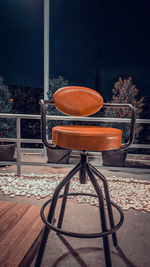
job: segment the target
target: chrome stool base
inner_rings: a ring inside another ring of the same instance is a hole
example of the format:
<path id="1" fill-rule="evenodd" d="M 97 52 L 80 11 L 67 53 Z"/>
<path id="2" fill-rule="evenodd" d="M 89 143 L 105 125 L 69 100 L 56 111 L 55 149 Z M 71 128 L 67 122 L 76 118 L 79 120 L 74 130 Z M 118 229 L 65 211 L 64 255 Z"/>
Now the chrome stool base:
<path id="1" fill-rule="evenodd" d="M 123 224 L 124 218 L 123 212 L 119 206 L 111 201 L 110 200 L 108 185 L 106 179 L 95 167 L 88 163 L 88 155 L 82 151 L 81 156 L 81 160 L 57 186 L 54 192 L 53 197 L 43 204 L 41 211 L 41 217 L 46 226 L 45 227 L 44 232 L 39 251 L 37 257 L 35 265 L 37 267 L 39 267 L 41 264 L 47 240 L 50 229 L 54 231 L 58 234 L 79 238 L 96 238 L 103 237 L 104 254 L 105 258 L 105 263 L 107 267 L 112 267 L 110 249 L 108 235 L 112 234 L 113 244 L 115 246 L 117 246 L 117 239 L 116 232 L 121 226 Z M 102 232 L 96 233 L 87 233 L 89 234 L 82 233 L 78 233 L 66 231 L 61 228 L 62 226 L 65 209 L 66 205 L 67 197 L 70 196 L 75 196 L 77 195 L 81 195 L 97 197 L 99 200 L 99 204 L 100 220 L 101 224 Z M 96 194 L 82 193 L 68 193 L 69 189 L 70 181 L 77 172 L 79 172 L 80 183 L 86 183 L 87 176 L 88 176 L 95 190 Z M 57 228 L 52 223 L 57 202 L 59 198 L 62 198 L 62 202 L 58 221 Z M 120 215 L 120 220 L 115 226 L 112 208 L 113 205 L 118 211 Z M 102 191 L 97 180 L 95 177 L 96 176 L 103 182 L 106 207 L 106 209 L 104 205 L 104 199 Z M 45 209 L 49 203 L 51 203 L 47 219 L 46 217 L 45 219 L 44 212 Z M 110 224 L 110 229 L 107 228 L 105 210 L 107 210 Z M 64 186 L 64 194 L 60 195 L 59 193 Z"/>

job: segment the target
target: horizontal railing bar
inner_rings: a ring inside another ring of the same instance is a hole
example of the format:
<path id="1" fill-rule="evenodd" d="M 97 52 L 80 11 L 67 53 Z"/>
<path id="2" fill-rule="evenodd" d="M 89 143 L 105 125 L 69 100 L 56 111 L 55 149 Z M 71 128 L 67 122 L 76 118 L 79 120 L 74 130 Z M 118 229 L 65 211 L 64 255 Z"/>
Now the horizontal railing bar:
<path id="1" fill-rule="evenodd" d="M 150 144 L 133 144 L 129 147 L 132 148 L 139 148 L 150 149 Z"/>
<path id="2" fill-rule="evenodd" d="M 42 143 L 41 139 L 20 139 L 20 143 L 37 143 L 42 144 Z"/>
<path id="3" fill-rule="evenodd" d="M 143 124 L 150 124 L 150 119 L 136 119 L 136 123 Z"/>
<path id="4" fill-rule="evenodd" d="M 3 165 L 7 165 L 5 166 L 10 165 L 17 165 L 17 162 L 15 161 L 0 161 L 0 166 Z M 4 168 L 5 168 L 5 167 L 4 166 Z"/>
<path id="5" fill-rule="evenodd" d="M 42 143 L 41 139 L 20 139 L 20 142 L 23 143 Z M 1 138 L 0 136 L 0 141 L 4 142 L 2 141 L 7 142 L 16 142 L 17 140 L 17 138 Z"/>
<path id="6" fill-rule="evenodd" d="M 40 119 L 40 115 L 36 115 L 26 114 L 14 114 L 4 113 L 0 113 L 0 117 L 14 118 L 29 119 Z"/>
<path id="7" fill-rule="evenodd" d="M 96 117 L 88 117 L 70 116 L 62 116 L 48 115 L 46 116 L 47 120 L 61 120 L 72 121 L 70 120 L 82 121 L 105 122 L 117 122 L 130 123 L 130 119 L 126 118 L 114 118 Z M 40 119 L 40 115 L 21 114 L 12 114 L 0 113 L 0 117 L 11 118 L 29 119 Z M 136 119 L 136 123 L 146 124 L 150 124 L 150 119 Z"/>
<path id="8" fill-rule="evenodd" d="M 17 138 L 4 138 L 0 137 L 0 141 L 3 142 L 16 142 L 17 140 Z"/>

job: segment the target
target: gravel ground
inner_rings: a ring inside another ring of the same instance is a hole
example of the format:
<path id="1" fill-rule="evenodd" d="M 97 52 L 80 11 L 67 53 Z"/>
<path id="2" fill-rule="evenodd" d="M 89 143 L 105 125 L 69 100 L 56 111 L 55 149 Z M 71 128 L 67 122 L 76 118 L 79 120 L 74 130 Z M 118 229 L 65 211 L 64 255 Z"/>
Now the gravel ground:
<path id="1" fill-rule="evenodd" d="M 3 195 L 8 196 L 12 199 L 16 197 L 34 198 L 38 200 L 44 199 L 51 196 L 58 183 L 62 180 L 65 174 L 59 174 L 53 173 L 46 175 L 37 175 L 33 174 L 23 175 L 19 178 L 15 174 L 5 173 L 0 175 L 0 188 Z M 132 208 L 139 211 L 145 211 L 150 212 L 150 181 L 146 180 L 138 180 L 131 178 L 125 178 L 113 176 L 107 178 L 109 185 L 109 189 L 111 197 L 111 200 L 118 204 L 123 210 L 128 210 Z M 75 176 L 71 183 L 70 190 L 72 192 L 80 192 L 95 193 L 91 184 L 89 180 L 85 185 L 81 185 L 79 182 L 78 176 Z M 86 203 L 93 206 L 98 206 L 98 199 L 93 197 L 79 196 L 77 198 L 78 203 Z M 72 195 L 71 198 L 75 198 Z"/>

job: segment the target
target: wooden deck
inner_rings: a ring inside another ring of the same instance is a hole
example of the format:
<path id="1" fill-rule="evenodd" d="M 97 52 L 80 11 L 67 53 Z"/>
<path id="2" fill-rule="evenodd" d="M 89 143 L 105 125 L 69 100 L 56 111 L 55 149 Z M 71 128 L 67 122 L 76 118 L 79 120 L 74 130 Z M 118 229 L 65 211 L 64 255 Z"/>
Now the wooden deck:
<path id="1" fill-rule="evenodd" d="M 41 237 L 42 231 L 44 227 L 44 224 L 41 219 L 40 214 L 40 207 L 38 206 L 29 205 L 12 202 L 8 202 L 0 201 L 0 266 L 3 267 L 29 266 L 33 259 L 37 251 Z"/>

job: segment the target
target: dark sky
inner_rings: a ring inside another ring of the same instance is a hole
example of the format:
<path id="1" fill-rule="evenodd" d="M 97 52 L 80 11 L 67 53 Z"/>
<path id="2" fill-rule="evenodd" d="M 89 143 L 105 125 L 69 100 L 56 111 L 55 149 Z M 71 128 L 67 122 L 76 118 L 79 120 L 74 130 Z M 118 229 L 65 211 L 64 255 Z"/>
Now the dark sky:
<path id="1" fill-rule="evenodd" d="M 150 6 L 149 1 L 142 0 L 138 1 L 130 0 L 123 1 L 119 0 L 110 1 L 92 0 L 50 0 L 51 9 L 50 50 L 50 77 L 57 77 L 57 75 L 62 75 L 74 85 L 81 85 L 95 88 L 95 82 L 96 70 L 97 64 L 99 71 L 99 85 L 102 89 L 107 99 L 111 94 L 113 83 L 117 80 L 119 76 L 125 77 L 132 76 L 140 91 L 141 95 L 149 95 L 150 75 L 150 14 Z M 30 85 L 32 86 L 43 87 L 43 0 L 0 0 L 0 74 L 4 77 L 6 84 Z"/>

